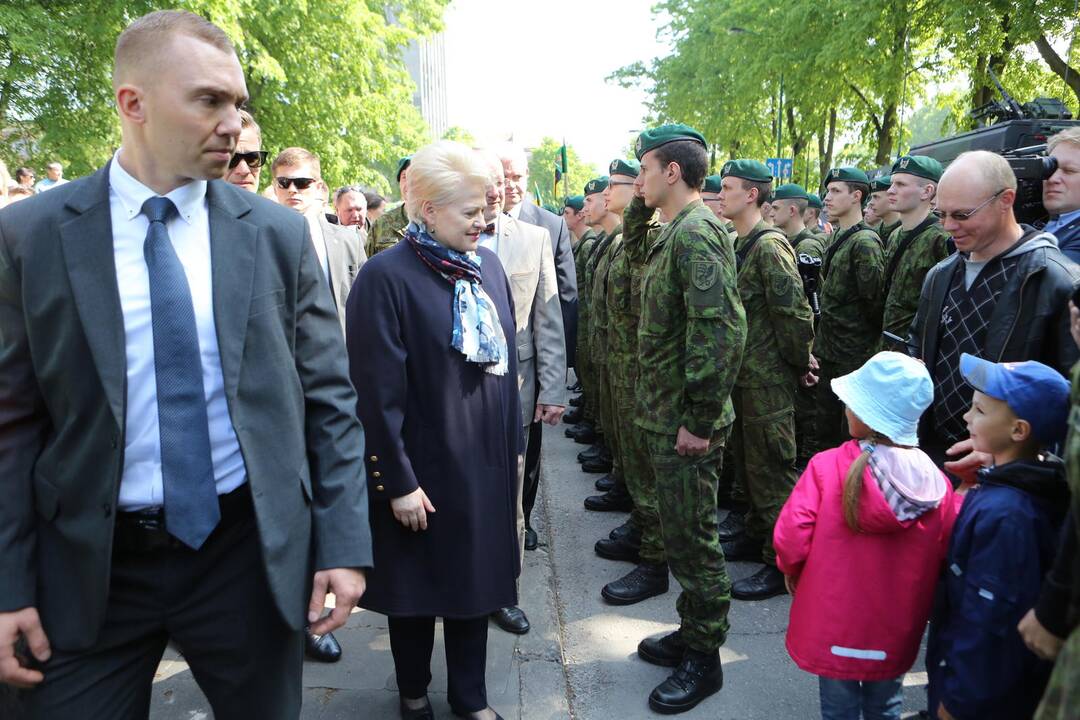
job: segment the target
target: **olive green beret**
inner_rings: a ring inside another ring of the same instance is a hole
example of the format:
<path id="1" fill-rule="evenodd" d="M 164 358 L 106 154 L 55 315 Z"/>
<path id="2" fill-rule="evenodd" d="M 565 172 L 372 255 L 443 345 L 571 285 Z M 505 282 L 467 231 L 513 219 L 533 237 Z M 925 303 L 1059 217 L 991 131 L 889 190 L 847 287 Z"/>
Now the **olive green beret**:
<path id="1" fill-rule="evenodd" d="M 703 192 L 711 193 L 715 194 L 721 192 L 722 175 L 716 174 L 718 175 L 710 175 L 706 177 L 704 181 Z"/>
<path id="2" fill-rule="evenodd" d="M 723 166 L 721 172 L 721 177 L 731 176 L 754 182 L 771 182 L 773 178 L 769 169 L 765 164 L 759 161 L 746 159 L 739 159 L 726 162 Z"/>
<path id="3" fill-rule="evenodd" d="M 564 207 L 569 207 L 576 211 L 580 212 L 583 208 L 584 204 L 584 196 L 582 195 L 567 196 L 564 201 Z"/>
<path id="4" fill-rule="evenodd" d="M 400 185 L 401 176 L 405 169 L 407 169 L 411 163 L 412 155 L 402 157 L 398 162 L 396 176 L 396 180 Z"/>
<path id="5" fill-rule="evenodd" d="M 627 160 L 617 159 L 612 161 L 609 167 L 609 175 L 621 175 L 633 177 L 638 177 L 640 170 L 640 163 L 636 160 Z"/>
<path id="6" fill-rule="evenodd" d="M 871 191 L 872 193 L 889 191 L 888 190 L 891 185 L 891 175 L 887 174 L 874 178 L 871 182 Z"/>
<path id="7" fill-rule="evenodd" d="M 584 188 L 584 195 L 587 196 L 593 194 L 602 192 L 607 188 L 609 180 L 608 176 L 602 176 L 589 181 Z"/>
<path id="8" fill-rule="evenodd" d="M 940 180 L 944 168 L 939 161 L 927 156 L 909 155 L 900 158 L 892 167 L 892 174 L 908 174 L 924 178 L 936 183 Z"/>
<path id="9" fill-rule="evenodd" d="M 809 196 L 807 192 L 801 185 L 793 183 L 787 183 L 775 189 L 772 196 L 774 200 L 809 200 Z"/>
<path id="10" fill-rule="evenodd" d="M 808 206 L 814 209 L 819 210 L 823 209 L 823 204 L 822 200 L 819 195 L 810 193 L 812 194 L 808 194 Z"/>
<path id="11" fill-rule="evenodd" d="M 841 168 L 834 168 L 830 170 L 826 178 L 826 187 L 831 183 L 837 181 L 861 183 L 866 185 L 870 185 L 870 180 L 864 171 L 855 167 L 843 167 Z"/>
<path id="12" fill-rule="evenodd" d="M 672 142 L 687 140 L 698 142 L 707 149 L 707 144 L 704 138 L 699 132 L 684 124 L 667 124 L 642 132 L 637 139 L 635 147 L 635 155 L 638 160 L 645 154 L 657 148 Z"/>

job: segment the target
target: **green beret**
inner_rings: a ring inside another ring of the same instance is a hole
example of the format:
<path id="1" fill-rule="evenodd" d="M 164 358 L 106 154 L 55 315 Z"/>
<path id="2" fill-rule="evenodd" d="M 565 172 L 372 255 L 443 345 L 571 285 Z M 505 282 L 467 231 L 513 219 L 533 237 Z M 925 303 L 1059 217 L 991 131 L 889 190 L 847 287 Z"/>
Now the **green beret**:
<path id="1" fill-rule="evenodd" d="M 777 187 L 773 193 L 773 200 L 809 200 L 809 196 L 807 192 L 801 185 L 793 183 L 788 183 Z"/>
<path id="2" fill-rule="evenodd" d="M 602 192 L 607 188 L 609 180 L 608 176 L 602 176 L 589 181 L 584 188 L 584 195 L 587 196 L 593 194 Z"/>
<path id="3" fill-rule="evenodd" d="M 699 132 L 684 124 L 667 124 L 642 132 L 637 139 L 635 146 L 635 155 L 638 160 L 645 154 L 657 148 L 672 142 L 687 140 L 698 142 L 707 149 L 707 144 L 704 138 Z"/>
<path id="4" fill-rule="evenodd" d="M 704 181 L 703 192 L 711 193 L 715 194 L 721 192 L 722 176 L 718 174 L 716 175 L 711 175 L 706 177 Z"/>
<path id="5" fill-rule="evenodd" d="M 575 195 L 573 196 L 567 196 L 564 201 L 564 207 L 569 207 L 578 212 L 582 211 L 584 204 L 584 195 Z"/>
<path id="6" fill-rule="evenodd" d="M 403 157 L 398 161 L 396 176 L 396 180 L 400 185 L 401 176 L 405 169 L 407 169 L 411 163 L 412 155 L 407 156 Z"/>
<path id="7" fill-rule="evenodd" d="M 814 209 L 819 210 L 823 209 L 823 204 L 822 200 L 819 195 L 815 194 L 808 194 L 808 206 Z"/>
<path id="8" fill-rule="evenodd" d="M 931 157 L 918 155 L 909 155 L 900 158 L 892 167 L 892 174 L 908 174 L 924 178 L 937 183 L 943 173 L 943 167 L 939 161 Z"/>
<path id="9" fill-rule="evenodd" d="M 627 160 L 617 159 L 612 161 L 609 167 L 609 175 L 622 175 L 637 178 L 640 172 L 640 163 L 636 160 Z"/>
<path id="10" fill-rule="evenodd" d="M 871 182 L 871 191 L 872 193 L 889 191 L 888 190 L 891 185 L 891 175 L 887 174 L 874 178 Z"/>
<path id="11" fill-rule="evenodd" d="M 826 187 L 831 183 L 837 181 L 860 183 L 869 185 L 870 181 L 865 172 L 858 168 L 854 167 L 843 167 L 841 168 L 834 168 L 830 170 L 826 178 Z"/>
<path id="12" fill-rule="evenodd" d="M 771 182 L 773 178 L 769 169 L 765 164 L 759 161 L 746 159 L 737 159 L 725 163 L 722 168 L 721 173 L 721 177 L 731 176 L 754 182 Z"/>

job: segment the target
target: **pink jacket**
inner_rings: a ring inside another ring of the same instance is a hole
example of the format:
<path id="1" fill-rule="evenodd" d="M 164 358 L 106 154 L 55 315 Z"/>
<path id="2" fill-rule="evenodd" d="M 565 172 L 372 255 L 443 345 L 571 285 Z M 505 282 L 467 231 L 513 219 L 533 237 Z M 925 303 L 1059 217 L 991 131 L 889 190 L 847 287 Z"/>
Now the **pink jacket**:
<path id="1" fill-rule="evenodd" d="M 802 670 L 833 679 L 871 681 L 897 678 L 910 669 L 916 658 L 957 510 L 950 484 L 927 456 L 917 449 L 879 448 L 874 457 L 887 465 L 877 471 L 901 496 L 936 505 L 914 519 L 899 521 L 868 466 L 864 475 L 859 511 L 860 534 L 852 532 L 844 521 L 842 506 L 843 484 L 848 468 L 861 452 L 857 440 L 814 456 L 786 503 L 775 526 L 774 539 L 779 570 L 797 580 L 786 642 L 790 656 Z"/>

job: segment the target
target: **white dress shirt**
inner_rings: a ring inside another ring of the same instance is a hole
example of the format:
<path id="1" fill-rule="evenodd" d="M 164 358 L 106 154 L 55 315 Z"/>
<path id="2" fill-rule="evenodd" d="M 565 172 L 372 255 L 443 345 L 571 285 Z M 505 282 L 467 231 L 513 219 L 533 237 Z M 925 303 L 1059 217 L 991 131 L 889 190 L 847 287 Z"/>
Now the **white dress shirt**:
<path id="1" fill-rule="evenodd" d="M 109 169 L 110 203 L 115 264 L 124 324 L 126 351 L 125 454 L 118 501 L 120 510 L 134 510 L 161 506 L 164 502 L 149 276 L 143 249 L 149 221 L 142 211 L 143 202 L 157 194 L 121 168 L 118 150 Z M 166 194 L 179 211 L 166 223 L 171 242 L 184 269 L 191 292 L 201 358 L 214 475 L 218 494 L 225 494 L 246 482 L 246 470 L 226 402 L 213 307 L 209 220 L 205 181 L 194 181 Z"/>
<path id="2" fill-rule="evenodd" d="M 493 220 L 495 227 L 495 232 L 490 234 L 483 230 L 478 239 L 478 245 L 490 250 L 497 255 L 498 253 L 501 228 L 501 222 L 502 212 Z"/>

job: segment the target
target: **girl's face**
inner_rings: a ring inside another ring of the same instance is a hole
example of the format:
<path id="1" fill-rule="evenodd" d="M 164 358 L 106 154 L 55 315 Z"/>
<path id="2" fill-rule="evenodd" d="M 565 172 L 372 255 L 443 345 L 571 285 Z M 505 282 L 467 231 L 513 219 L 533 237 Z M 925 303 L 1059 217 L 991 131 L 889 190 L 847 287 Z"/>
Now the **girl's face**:
<path id="1" fill-rule="evenodd" d="M 852 438 L 861 439 L 868 437 L 872 434 L 872 430 L 851 411 L 852 410 L 845 405 L 845 414 L 849 433 Z"/>

